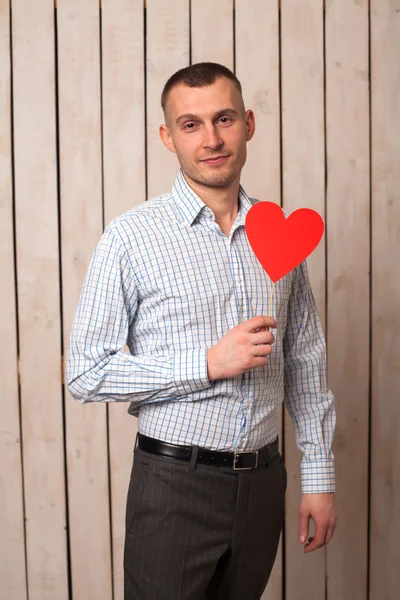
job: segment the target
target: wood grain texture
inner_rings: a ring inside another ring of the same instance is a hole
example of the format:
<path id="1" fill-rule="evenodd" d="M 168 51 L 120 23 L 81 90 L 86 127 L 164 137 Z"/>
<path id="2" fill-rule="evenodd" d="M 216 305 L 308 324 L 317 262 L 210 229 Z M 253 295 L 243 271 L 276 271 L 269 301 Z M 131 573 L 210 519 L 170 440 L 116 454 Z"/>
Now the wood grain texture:
<path id="1" fill-rule="evenodd" d="M 1 2 L 0 7 L 0 105 L 2 109 L 2 119 L 0 119 L 0 191 L 0 284 L 1 294 L 0 329 L 0 400 L 1 404 L 0 421 L 0 529 L 1 533 L 0 554 L 0 578 L 2 594 L 5 598 L 17 597 L 23 600 L 27 598 L 25 567 L 25 548 L 20 425 L 17 361 L 17 325 L 14 268 L 13 195 L 12 166 L 11 97 L 10 13 L 9 2 Z"/>
<path id="2" fill-rule="evenodd" d="M 192 56 L 192 63 L 203 62 L 217 62 L 233 70 L 234 45 L 233 44 L 233 0 L 201 0 L 191 0 L 191 34 Z"/>
<path id="3" fill-rule="evenodd" d="M 258 199 L 281 203 L 280 176 L 280 129 L 279 64 L 279 16 L 278 1 L 266 2 L 262 0 L 250 0 L 246 2 L 236 2 L 235 32 L 236 74 L 241 83 L 246 110 L 251 108 L 255 114 L 256 130 L 253 138 L 248 144 L 248 152 L 247 161 L 242 173 L 241 182 L 250 195 Z"/>
<path id="4" fill-rule="evenodd" d="M 144 13 L 142 0 L 102 0 L 102 72 L 104 184 L 104 208 L 106 225 L 115 217 L 143 202 L 146 196 L 145 154 L 144 55 Z M 114 600 L 123 600 L 123 554 L 125 535 L 125 512 L 134 443 L 137 430 L 137 419 L 127 415 L 128 403 L 110 403 L 108 407 L 109 419 L 110 476 L 111 490 L 113 570 Z"/>
<path id="5" fill-rule="evenodd" d="M 52 0 L 40 0 L 34 4 L 14 0 L 12 8 L 12 30 L 15 170 L 16 240 L 18 284 L 18 314 L 20 338 L 20 362 L 23 454 L 25 500 L 28 595 L 31 600 L 65 600 L 68 596 L 63 430 L 61 367 L 58 220 L 56 152 L 54 15 Z"/>
<path id="6" fill-rule="evenodd" d="M 283 206 L 289 213 L 301 207 L 314 208 L 325 220 L 325 169 L 324 146 L 324 65 L 323 42 L 323 8 L 320 0 L 289 0 L 281 4 L 282 81 L 282 132 Z M 286 593 L 288 599 L 305 600 L 309 598 L 323 598 L 325 587 L 325 548 L 310 554 L 305 554 L 299 540 L 299 510 L 302 496 L 301 490 L 300 464 L 302 456 L 297 448 L 294 427 L 289 415 L 285 410 L 285 462 L 288 473 L 288 484 L 286 510 L 285 552 L 286 556 Z M 311 284 L 324 330 L 326 307 L 325 286 L 326 282 L 325 267 L 325 245 L 323 240 L 307 260 Z"/>
<path id="7" fill-rule="evenodd" d="M 372 372 L 371 506 L 370 521 L 370 600 L 387 600 L 397 597 L 400 586 L 400 516 L 400 471 L 397 463 L 400 452 L 400 410 L 399 406 L 400 388 L 400 278 L 399 274 L 400 254 L 400 70 L 399 58 L 400 46 L 400 2 L 393 0 L 375 1 L 371 2 L 371 39 L 372 151 Z"/>
<path id="8" fill-rule="evenodd" d="M 160 102 L 162 90 L 169 77 L 176 71 L 189 65 L 189 0 L 147 0 L 147 45 L 146 68 L 147 94 L 146 112 L 147 116 L 147 164 L 148 198 L 167 193 L 171 190 L 179 169 L 179 164 L 175 154 L 169 152 L 163 145 L 159 136 L 159 130 L 160 124 L 164 123 L 164 117 Z"/>
<path id="9" fill-rule="evenodd" d="M 58 0 L 58 43 L 61 211 L 61 225 L 64 341 L 66 351 L 73 317 L 75 313 L 87 267 L 103 229 L 102 196 L 100 64 L 100 40 L 99 5 L 97 0 Z M 73 598 L 111 600 L 112 596 L 107 435 L 105 405 L 93 403 L 83 406 L 74 401 L 66 390 L 66 421 L 71 565 Z"/>
<path id="10" fill-rule="evenodd" d="M 103 131 L 104 187 L 104 214 L 106 227 L 112 219 L 137 205 L 145 200 L 145 128 L 144 41 L 144 13 L 142 0 L 102 0 L 102 85 Z"/>
<path id="11" fill-rule="evenodd" d="M 327 550 L 327 563 L 328 575 L 327 588 L 328 598 L 350 598 L 354 600 L 364 600 L 367 596 L 368 482 L 369 372 L 369 282 L 370 239 L 369 222 L 370 215 L 368 49 L 369 40 L 368 23 L 368 2 L 363 0 L 355 2 L 328 2 L 326 8 L 326 84 L 328 185 L 327 189 L 328 259 L 328 368 L 329 380 L 337 401 L 337 424 L 334 448 L 336 465 L 339 518 L 335 535 Z"/>

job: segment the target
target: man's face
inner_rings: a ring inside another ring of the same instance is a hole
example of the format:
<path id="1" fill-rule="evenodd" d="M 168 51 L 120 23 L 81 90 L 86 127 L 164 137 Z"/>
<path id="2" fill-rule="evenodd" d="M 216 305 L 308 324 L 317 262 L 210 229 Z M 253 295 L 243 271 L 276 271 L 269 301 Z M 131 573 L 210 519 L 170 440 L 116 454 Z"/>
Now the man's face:
<path id="1" fill-rule="evenodd" d="M 176 153 L 183 172 L 193 181 L 206 187 L 226 187 L 239 176 L 246 160 L 246 142 L 250 140 L 254 133 L 254 113 L 250 110 L 245 112 L 241 96 L 234 83 L 224 77 L 220 77 L 210 86 L 199 88 L 192 88 L 181 84 L 174 87 L 169 94 L 166 110 L 166 124 L 160 127 L 161 138 L 168 149 Z"/>

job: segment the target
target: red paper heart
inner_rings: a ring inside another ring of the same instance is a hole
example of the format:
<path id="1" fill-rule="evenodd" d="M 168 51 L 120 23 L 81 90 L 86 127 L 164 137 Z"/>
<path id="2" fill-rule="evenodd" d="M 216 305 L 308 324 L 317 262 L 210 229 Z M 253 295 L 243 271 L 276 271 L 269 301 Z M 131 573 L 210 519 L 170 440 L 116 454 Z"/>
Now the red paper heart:
<path id="1" fill-rule="evenodd" d="M 277 281 L 296 267 L 311 254 L 321 240 L 324 230 L 324 223 L 320 215 L 314 210 L 307 208 L 302 208 L 295 211 L 287 218 L 281 208 L 273 202 L 261 201 L 251 207 L 247 214 L 245 224 L 246 233 L 250 244 L 259 261 L 273 282 Z"/>

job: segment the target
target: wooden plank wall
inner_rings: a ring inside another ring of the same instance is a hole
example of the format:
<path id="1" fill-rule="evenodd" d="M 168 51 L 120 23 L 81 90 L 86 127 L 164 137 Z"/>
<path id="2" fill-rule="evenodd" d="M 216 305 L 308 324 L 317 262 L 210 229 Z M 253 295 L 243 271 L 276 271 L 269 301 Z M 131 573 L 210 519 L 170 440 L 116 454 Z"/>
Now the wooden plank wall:
<path id="1" fill-rule="evenodd" d="M 24 484 L 26 572 L 29 598 L 62 598 L 68 588 L 68 568 L 64 463 L 64 421 L 60 354 L 62 350 L 61 339 L 59 218 L 58 214 L 55 77 L 54 9 L 51 0 L 40 0 L 34 4 L 16 0 L 12 6 L 12 83 L 14 190 L 19 350 L 21 445 Z"/>
<path id="2" fill-rule="evenodd" d="M 281 447 L 288 470 L 286 521 L 276 564 L 262 600 L 395 600 L 399 589 L 400 473 L 398 468 L 400 415 L 400 275 L 400 4 L 398 0 L 151 0 L 63 0 L 12 0 L 0 0 L 0 290 L 0 590 L 5 600 L 123 600 L 124 513 L 136 426 L 125 404 L 79 406 L 69 395 L 63 383 L 64 359 L 71 326 L 87 266 L 100 234 L 112 218 L 147 199 L 171 189 L 178 167 L 176 156 L 164 150 L 157 130 L 163 119 L 159 95 L 168 77 L 179 68 L 203 60 L 214 60 L 234 69 L 242 83 L 246 106 L 255 111 L 257 131 L 250 145 L 242 182 L 251 196 L 274 201 L 290 211 L 304 205 L 316 209 L 326 219 L 326 238 L 308 261 L 312 284 L 327 338 L 329 382 L 337 398 L 338 417 L 334 450 L 336 455 L 339 514 L 337 533 L 327 549 L 305 556 L 298 542 L 298 510 L 300 501 L 299 454 L 295 444 L 293 427 L 285 410 L 280 415 Z"/>
<path id="3" fill-rule="evenodd" d="M 22 479 L 20 419 L 19 413 L 18 358 L 18 338 L 15 283 L 15 261 L 13 199 L 11 92 L 10 36 L 9 3 L 4 1 L 0 6 L 0 104 L 4 118 L 0 119 L 0 273 L 1 299 L 0 324 L 0 400 L 1 404 L 0 417 L 0 529 L 1 533 L 0 552 L 0 585 L 6 597 L 26 598 L 26 591 L 24 511 L 24 501 Z"/>
<path id="4" fill-rule="evenodd" d="M 371 0 L 371 189 L 372 193 L 371 224 L 372 259 L 371 264 L 371 398 L 371 447 L 369 543 L 370 551 L 370 600 L 386 600 L 396 596 L 399 584 L 400 547 L 399 543 L 400 485 L 400 471 L 397 461 L 400 451 L 400 344 L 400 284 L 399 269 L 400 221 L 400 62 L 392 57 L 399 56 L 400 34 L 400 2 Z"/>
<path id="5" fill-rule="evenodd" d="M 342 509 L 342 518 L 338 525 L 337 536 L 327 550 L 328 593 L 335 597 L 347 597 L 362 600 L 367 597 L 368 578 L 368 459 L 369 369 L 370 346 L 369 323 L 370 308 L 369 287 L 370 243 L 370 176 L 368 62 L 368 2 L 341 3 L 333 2 L 327 7 L 326 20 L 326 136 L 328 175 L 327 188 L 327 216 L 328 228 L 327 241 L 328 299 L 328 369 L 338 400 L 338 413 L 335 455 L 342 482 L 338 492 L 338 501 Z"/>

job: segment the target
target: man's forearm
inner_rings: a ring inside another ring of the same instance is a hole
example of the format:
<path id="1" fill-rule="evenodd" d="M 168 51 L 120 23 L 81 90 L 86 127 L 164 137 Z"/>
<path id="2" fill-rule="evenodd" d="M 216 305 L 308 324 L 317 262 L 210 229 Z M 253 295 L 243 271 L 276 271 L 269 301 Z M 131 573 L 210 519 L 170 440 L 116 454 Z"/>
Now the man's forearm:
<path id="1" fill-rule="evenodd" d="M 108 356 L 98 364 L 94 364 L 81 354 L 76 356 L 71 343 L 67 368 L 67 383 L 72 396 L 81 403 L 92 402 L 123 401 L 141 404 L 155 402 L 176 400 L 181 397 L 186 398 L 192 394 L 208 388 L 212 385 L 207 376 L 207 369 L 206 350 L 202 349 L 188 351 L 171 355 L 159 356 L 134 356 L 121 351 Z"/>

